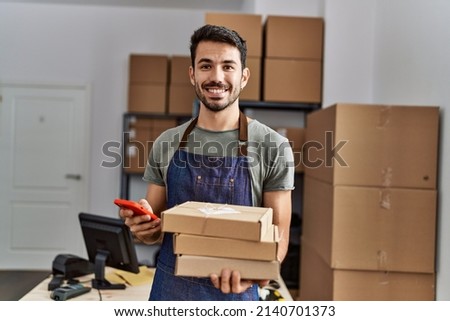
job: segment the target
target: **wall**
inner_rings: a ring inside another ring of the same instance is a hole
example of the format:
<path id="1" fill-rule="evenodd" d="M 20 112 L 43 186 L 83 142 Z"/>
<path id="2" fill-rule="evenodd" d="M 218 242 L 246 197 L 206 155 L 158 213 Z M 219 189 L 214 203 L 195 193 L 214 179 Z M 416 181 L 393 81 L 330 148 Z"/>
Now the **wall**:
<path id="1" fill-rule="evenodd" d="M 89 1 L 66 0 L 64 5 L 51 1 L 0 1 L 0 81 L 24 81 L 90 84 L 92 89 L 92 122 L 90 202 L 89 211 L 101 214 L 109 214 L 115 210 L 111 201 L 119 192 L 119 169 L 106 169 L 99 166 L 104 158 L 101 152 L 104 143 L 111 140 L 121 141 L 121 115 L 126 110 L 128 54 L 132 52 L 175 54 L 187 54 L 189 36 L 194 29 L 202 24 L 204 12 L 210 10 L 234 11 L 263 14 L 325 16 L 324 107 L 336 102 L 361 102 L 435 104 L 442 107 L 442 118 L 439 219 L 438 240 L 438 300 L 450 300 L 450 249 L 450 236 L 443 227 L 450 225 L 450 202 L 442 196 L 450 193 L 448 160 L 449 156 L 447 130 L 450 121 L 447 112 L 450 96 L 448 89 L 450 70 L 448 59 L 450 55 L 449 31 L 450 3 L 446 0 L 272 0 L 193 1 L 155 1 L 151 2 L 140 0 Z"/>

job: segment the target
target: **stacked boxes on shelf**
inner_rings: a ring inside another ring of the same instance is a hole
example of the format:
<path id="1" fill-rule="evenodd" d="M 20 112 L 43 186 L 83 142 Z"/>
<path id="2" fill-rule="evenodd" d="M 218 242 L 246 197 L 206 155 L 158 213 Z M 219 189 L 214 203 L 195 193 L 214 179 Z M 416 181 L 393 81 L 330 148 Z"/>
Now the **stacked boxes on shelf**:
<path id="1" fill-rule="evenodd" d="M 164 131 L 177 125 L 176 119 L 141 118 L 133 117 L 130 121 L 130 127 L 128 132 L 124 133 L 124 140 L 126 144 L 124 163 L 124 170 L 128 173 L 143 173 L 147 162 L 149 152 L 155 139 Z"/>
<path id="2" fill-rule="evenodd" d="M 129 58 L 129 75 L 128 98 L 128 112 L 141 112 L 166 113 L 169 63 L 169 57 L 165 55 L 155 55 L 131 54 Z"/>
<path id="3" fill-rule="evenodd" d="M 264 29 L 265 49 L 264 53 L 263 86 L 263 100 L 271 102 L 288 102 L 321 103 L 322 89 L 323 32 L 324 28 L 323 18 L 311 17 L 270 16 L 266 18 Z"/>
<path id="4" fill-rule="evenodd" d="M 191 60 L 190 56 L 179 56 L 172 56 L 170 60 L 170 79 L 169 90 L 168 113 L 174 115 L 191 115 L 193 110 L 193 104 L 196 97 L 194 88 L 190 81 L 189 72 L 189 68 L 191 65 Z"/>
<path id="5" fill-rule="evenodd" d="M 279 240 L 277 227 L 273 223 L 273 213 L 271 208 L 266 208 L 197 202 L 186 202 L 162 212 L 162 231 L 174 233 L 174 252 L 177 256 L 175 275 L 184 276 L 207 277 L 212 273 L 220 275 L 222 268 L 228 268 L 239 270 L 243 278 L 250 279 L 279 279 L 280 265 L 277 259 L 278 244 Z"/>
<path id="6" fill-rule="evenodd" d="M 250 70 L 250 79 L 240 96 L 240 100 L 257 101 L 261 100 L 261 81 L 262 75 L 261 68 L 263 49 L 263 29 L 262 16 L 257 14 L 216 13 L 212 12 L 205 14 L 205 23 L 208 24 L 224 26 L 236 31 L 246 40 L 247 46 L 247 66 Z"/>
<path id="7" fill-rule="evenodd" d="M 435 240 L 437 204 L 437 183 L 439 108 L 432 106 L 408 106 L 337 104 L 308 115 L 306 136 L 304 200 L 300 279 L 300 300 L 435 300 Z"/>

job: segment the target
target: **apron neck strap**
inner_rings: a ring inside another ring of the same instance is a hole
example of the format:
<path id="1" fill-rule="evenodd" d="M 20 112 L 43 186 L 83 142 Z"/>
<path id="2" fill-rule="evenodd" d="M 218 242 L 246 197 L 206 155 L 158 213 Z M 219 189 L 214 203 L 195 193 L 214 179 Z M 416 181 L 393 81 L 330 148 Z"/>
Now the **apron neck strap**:
<path id="1" fill-rule="evenodd" d="M 248 129 L 248 123 L 247 118 L 244 113 L 240 110 L 239 119 L 239 156 L 247 156 Z M 186 129 L 180 142 L 179 148 L 183 148 L 186 147 L 187 137 L 192 131 L 195 127 L 199 117 L 195 117 L 191 122 Z"/>

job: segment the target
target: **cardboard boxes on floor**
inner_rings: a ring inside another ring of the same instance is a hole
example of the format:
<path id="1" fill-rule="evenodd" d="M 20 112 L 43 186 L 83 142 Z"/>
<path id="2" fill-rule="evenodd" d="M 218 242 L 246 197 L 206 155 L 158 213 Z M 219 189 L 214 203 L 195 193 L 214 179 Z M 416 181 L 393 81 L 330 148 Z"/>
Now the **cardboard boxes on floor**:
<path id="1" fill-rule="evenodd" d="M 243 278 L 258 279 L 278 279 L 280 266 L 277 259 L 278 235 L 276 227 L 272 224 L 273 216 L 272 209 L 266 208 L 197 202 L 187 202 L 162 212 L 162 231 L 174 233 L 174 251 L 177 255 L 176 275 L 207 277 L 212 273 L 220 273 L 221 269 L 226 267 L 239 270 Z"/>
<path id="2" fill-rule="evenodd" d="M 438 154 L 439 108 L 431 106 L 404 106 L 337 104 L 308 115 L 306 135 L 306 142 L 310 144 L 305 156 L 308 161 L 305 167 L 303 222 L 300 277 L 300 300 L 435 300 L 435 273 L 437 190 L 436 182 Z"/>

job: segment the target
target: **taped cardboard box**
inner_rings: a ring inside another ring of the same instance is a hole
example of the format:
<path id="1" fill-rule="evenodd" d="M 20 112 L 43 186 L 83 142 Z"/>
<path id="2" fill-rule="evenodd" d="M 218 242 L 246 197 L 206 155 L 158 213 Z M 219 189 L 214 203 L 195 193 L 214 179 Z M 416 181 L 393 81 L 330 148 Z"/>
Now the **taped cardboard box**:
<path id="1" fill-rule="evenodd" d="M 300 294 L 297 300 L 308 301 L 397 301 L 431 301 L 435 300 L 435 293 L 436 273 L 418 273 L 396 272 L 357 270 L 332 269 L 307 242 L 302 242 L 301 257 L 300 280 Z"/>
<path id="2" fill-rule="evenodd" d="M 408 189 L 350 186 L 336 186 L 305 176 L 304 187 L 304 200 L 302 234 L 302 242 L 308 242 L 314 249 L 331 268 L 340 269 L 408 272 L 435 273 L 436 243 L 437 196 L 437 190 L 417 189 Z"/>
<path id="3" fill-rule="evenodd" d="M 261 241 L 272 226 L 273 216 L 273 210 L 269 208 L 246 206 L 221 204 L 213 203 L 189 201 L 162 212 L 162 232 L 182 233 L 238 239 L 246 240 Z"/>
<path id="4" fill-rule="evenodd" d="M 437 184 L 438 146 L 439 124 L 439 107 L 433 106 L 404 106 L 360 104 L 343 104 L 339 103 L 308 114 L 307 119 L 306 143 L 308 147 L 304 149 L 305 174 L 336 185 L 378 186 L 435 189 Z"/>
<path id="5" fill-rule="evenodd" d="M 272 261 L 277 260 L 277 254 L 279 241 L 278 226 L 272 225 L 267 234 L 261 241 L 252 241 L 224 238 L 212 237 L 187 234 L 174 234 L 174 254 L 191 255 L 217 257 L 245 259 L 268 261 Z"/>
<path id="6" fill-rule="evenodd" d="M 279 261 L 267 261 L 253 260 L 237 259 L 186 255 L 179 255 L 176 260 L 175 275 L 179 276 L 208 277 L 213 273 L 220 275 L 223 268 L 228 268 L 240 271 L 241 276 L 243 279 L 266 280 L 278 280 L 280 273 L 280 265 Z"/>

